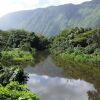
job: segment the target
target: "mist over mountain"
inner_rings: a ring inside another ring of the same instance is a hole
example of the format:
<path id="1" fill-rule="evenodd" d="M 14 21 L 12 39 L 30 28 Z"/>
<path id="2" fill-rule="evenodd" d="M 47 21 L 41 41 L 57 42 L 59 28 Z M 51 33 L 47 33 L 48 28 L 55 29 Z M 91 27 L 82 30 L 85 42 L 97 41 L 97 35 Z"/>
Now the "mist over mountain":
<path id="1" fill-rule="evenodd" d="M 57 6 L 52 6 L 45 8 L 41 8 L 33 10 L 30 10 L 20 11 L 8 14 L 0 18 L 0 29 L 6 30 L 9 29 L 24 29 L 26 30 L 35 32 L 40 34 L 49 35 L 55 35 L 59 32 L 65 29 L 66 28 L 70 28 L 78 26 L 79 27 L 100 27 L 100 0 L 94 0 L 86 2 L 85 2 L 81 4 L 76 5 L 72 4 L 68 4 Z"/>

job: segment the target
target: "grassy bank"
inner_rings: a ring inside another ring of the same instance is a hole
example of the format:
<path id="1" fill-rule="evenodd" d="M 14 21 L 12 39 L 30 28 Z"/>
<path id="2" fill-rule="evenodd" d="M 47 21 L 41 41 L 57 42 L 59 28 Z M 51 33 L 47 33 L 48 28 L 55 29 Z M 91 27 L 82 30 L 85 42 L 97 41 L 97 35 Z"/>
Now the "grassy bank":
<path id="1" fill-rule="evenodd" d="M 74 51 L 70 53 L 71 52 L 61 53 L 60 56 L 64 59 L 66 59 L 76 62 L 89 65 L 100 66 L 100 55 L 98 54 L 97 56 L 94 52 L 94 54 L 85 54 L 82 52 L 78 50 L 77 50 L 75 51 Z M 98 51 L 98 53 L 99 53 L 99 52 Z"/>
<path id="2" fill-rule="evenodd" d="M 18 63 L 16 62 L 21 63 L 26 63 L 30 62 L 34 63 L 35 61 L 35 50 L 34 48 L 31 52 L 22 50 L 19 48 L 12 48 L 14 49 L 3 51 L 2 50 L 0 59 L 2 62 L 7 62 L 12 64 L 13 63 Z"/>
<path id="3" fill-rule="evenodd" d="M 79 78 L 83 79 L 87 80 L 85 79 L 89 80 L 89 79 L 93 81 L 93 79 L 97 78 L 100 82 L 100 68 L 96 66 L 92 65 L 94 64 L 89 64 L 89 65 L 85 63 L 81 64 L 83 63 L 73 61 L 73 60 L 66 59 L 59 55 L 60 56 L 52 56 L 54 60 L 54 61 L 59 67 L 63 67 L 64 71 L 65 71 L 64 75 L 67 77 L 71 78 L 75 78 L 78 79 Z"/>

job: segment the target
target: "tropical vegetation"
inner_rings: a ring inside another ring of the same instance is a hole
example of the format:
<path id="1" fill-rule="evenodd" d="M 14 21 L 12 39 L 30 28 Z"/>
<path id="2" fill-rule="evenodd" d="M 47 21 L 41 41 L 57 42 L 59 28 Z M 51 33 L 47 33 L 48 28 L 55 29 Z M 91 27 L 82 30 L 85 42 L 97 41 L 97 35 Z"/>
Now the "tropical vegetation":
<path id="1" fill-rule="evenodd" d="M 65 30 L 60 33 L 55 38 L 52 44 L 51 45 L 51 49 L 50 49 L 52 54 L 56 56 L 60 56 L 62 58 L 67 60 L 65 61 L 69 60 L 72 60 L 76 62 L 83 63 L 92 64 L 98 66 L 100 66 L 100 28 L 90 29 L 92 28 L 81 28 L 75 27 L 75 28 L 67 30 Z"/>
<path id="2" fill-rule="evenodd" d="M 4 86 L 0 84 L 0 100 L 40 100 L 38 96 L 35 94 L 30 92 L 25 84 L 20 84 L 17 82 L 13 82 L 15 81 L 11 82 L 5 86 Z"/>
<path id="3" fill-rule="evenodd" d="M 0 100 L 39 100 L 39 98 L 36 94 L 32 93 L 28 90 L 28 88 L 25 84 L 27 81 L 28 76 L 24 71 L 22 67 L 17 65 L 15 66 L 11 66 L 7 67 L 3 66 L 0 64 Z"/>
<path id="4" fill-rule="evenodd" d="M 4 31 L 0 30 L 0 63 L 1 61 L 0 68 L 0 99 L 3 100 L 39 100 L 39 97 L 35 94 L 30 92 L 26 86 L 25 84 L 26 84 L 28 78 L 28 74 L 24 72 L 22 65 L 21 67 L 22 62 L 31 62 L 35 63 L 35 59 L 38 52 L 41 51 L 45 50 L 49 51 L 56 61 L 66 64 L 67 64 L 68 61 L 71 64 L 75 63 L 79 64 L 83 64 L 84 63 L 88 65 L 90 65 L 99 66 L 98 69 L 100 66 L 100 28 L 85 28 L 79 27 L 81 28 L 76 27 L 71 29 L 66 29 L 58 34 L 57 36 L 48 38 L 48 37 L 37 35 L 33 32 L 28 32 L 24 30 L 12 30 Z M 87 69 L 92 73 L 97 72 L 97 69 L 93 68 L 93 72 L 92 70 L 89 70 L 93 67 L 87 67 L 81 66 L 85 73 L 89 72 L 84 70 L 88 70 Z M 80 70 L 79 65 L 78 67 L 74 67 L 78 70 Z M 77 76 L 78 72 L 77 74 L 77 70 L 75 75 Z M 70 69 L 72 69 L 71 66 Z M 82 72 L 78 73 L 81 74 L 81 73 Z M 91 74 L 90 74 L 91 76 L 93 75 Z M 97 74 L 92 74 L 95 75 Z"/>

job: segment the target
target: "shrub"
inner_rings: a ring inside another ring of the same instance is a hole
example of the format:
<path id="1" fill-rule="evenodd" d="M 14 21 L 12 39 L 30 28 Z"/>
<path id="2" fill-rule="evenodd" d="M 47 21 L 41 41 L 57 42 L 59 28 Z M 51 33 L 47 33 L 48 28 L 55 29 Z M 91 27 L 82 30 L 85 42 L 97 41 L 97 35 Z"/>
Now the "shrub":
<path id="1" fill-rule="evenodd" d="M 40 100 L 39 97 L 40 96 L 35 95 L 37 94 L 32 93 L 28 90 L 27 86 L 23 84 L 19 84 L 18 82 L 10 82 L 10 83 L 5 86 L 5 87 L 1 85 L 0 86 L 0 100 Z"/>
<path id="2" fill-rule="evenodd" d="M 25 72 L 24 74 L 24 71 L 22 67 L 17 65 L 15 66 L 10 66 L 7 68 L 6 68 L 1 65 L 0 66 L 0 84 L 4 85 L 4 86 L 8 84 L 9 83 L 11 82 L 9 81 L 18 81 L 20 83 L 26 83 L 28 76 Z"/>
<path id="3" fill-rule="evenodd" d="M 35 51 L 36 50 L 32 49 L 32 55 L 31 52 L 27 51 L 24 51 L 18 48 L 14 48 L 14 49 L 7 51 L 2 51 L 1 54 L 2 57 L 1 58 L 2 61 L 10 62 L 17 61 L 34 61 L 34 57 L 33 56 L 35 55 Z"/>

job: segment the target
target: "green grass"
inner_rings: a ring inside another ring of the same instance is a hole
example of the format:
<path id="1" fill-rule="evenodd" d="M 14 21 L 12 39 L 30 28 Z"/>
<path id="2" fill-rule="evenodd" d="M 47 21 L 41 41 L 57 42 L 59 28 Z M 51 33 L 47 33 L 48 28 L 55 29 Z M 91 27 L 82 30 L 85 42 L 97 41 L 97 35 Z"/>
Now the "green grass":
<path id="1" fill-rule="evenodd" d="M 34 62 L 35 51 L 31 53 L 32 52 L 26 51 L 24 51 L 19 48 L 14 48 L 14 49 L 7 51 L 2 51 L 1 54 L 1 61 L 3 61 L 10 62 L 8 61 L 15 62 L 24 62 L 27 61 L 25 62 L 30 61 Z"/>
<path id="2" fill-rule="evenodd" d="M 91 55 L 87 54 L 84 54 L 80 52 L 81 53 L 76 52 L 70 53 L 65 52 L 67 53 L 61 53 L 60 56 L 65 59 L 69 59 L 79 63 L 92 64 L 98 66 L 100 66 L 100 55 L 96 55 L 90 54 Z"/>

